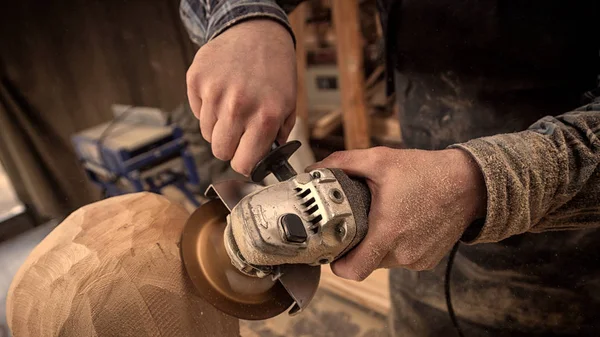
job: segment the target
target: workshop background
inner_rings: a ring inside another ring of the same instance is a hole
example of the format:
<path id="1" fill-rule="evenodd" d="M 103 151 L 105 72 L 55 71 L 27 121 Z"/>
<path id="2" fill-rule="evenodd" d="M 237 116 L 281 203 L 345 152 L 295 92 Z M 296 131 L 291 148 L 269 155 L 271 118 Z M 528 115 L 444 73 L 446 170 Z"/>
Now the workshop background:
<path id="1" fill-rule="evenodd" d="M 190 209 L 204 200 L 201 191 L 213 181 L 233 175 L 226 164 L 211 157 L 209 145 L 202 139 L 186 100 L 185 74 L 196 50 L 180 21 L 178 0 L 85 1 L 75 0 L 52 2 L 23 0 L 0 3 L 0 337 L 8 336 L 5 318 L 5 297 L 12 277 L 33 247 L 67 215 L 79 207 L 107 196 L 120 188 L 124 194 L 136 184 L 119 184 L 123 176 L 110 177 L 110 167 L 95 167 L 79 145 L 84 143 L 109 144 L 110 129 L 122 122 L 134 128 L 139 124 L 163 132 L 175 124 L 184 134 L 169 133 L 169 137 L 183 137 L 187 148 L 176 150 L 178 154 L 191 156 L 193 163 L 177 161 L 188 178 L 192 169 L 199 179 L 178 184 L 172 179 L 155 190 L 182 203 Z M 298 122 L 292 136 L 307 145 L 293 164 L 301 166 L 323 158 L 333 151 L 382 145 L 401 147 L 401 138 L 394 97 L 385 93 L 383 42 L 374 0 L 312 0 L 300 6 L 290 17 L 297 40 L 299 87 L 297 108 Z M 262 322 L 242 322 L 242 336 L 386 336 L 389 301 L 387 271 L 378 271 L 363 283 L 347 282 L 336 277 L 325 267 L 320 289 L 310 310 L 294 319 L 284 315 Z M 162 159 L 149 172 L 164 168 L 166 159 Z M 153 150 L 152 144 L 136 144 L 141 149 Z"/>

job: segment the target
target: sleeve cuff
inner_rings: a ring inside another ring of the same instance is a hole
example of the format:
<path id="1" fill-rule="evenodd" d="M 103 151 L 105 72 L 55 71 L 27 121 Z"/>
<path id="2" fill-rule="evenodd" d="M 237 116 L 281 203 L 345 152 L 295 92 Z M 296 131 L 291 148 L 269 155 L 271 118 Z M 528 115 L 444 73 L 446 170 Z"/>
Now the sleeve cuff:
<path id="1" fill-rule="evenodd" d="M 209 34 L 207 42 L 215 38 L 231 27 L 242 22 L 254 19 L 269 19 L 278 22 L 287 29 L 290 34 L 295 47 L 296 45 L 296 39 L 286 14 L 281 8 L 275 5 L 263 4 L 240 4 L 230 9 L 226 15 L 218 19 L 211 24 L 212 27 L 216 28 Z"/>
<path id="2" fill-rule="evenodd" d="M 509 203 L 508 196 L 509 193 L 507 185 L 515 181 L 510 178 L 510 169 L 507 169 L 507 160 L 502 152 L 498 148 L 499 145 L 486 140 L 486 138 L 481 138 L 470 141 L 466 143 L 451 145 L 450 148 L 458 148 L 469 153 L 479 166 L 483 175 L 486 186 L 487 195 L 486 218 L 478 220 L 468 227 L 461 238 L 461 242 L 468 244 L 484 243 L 489 242 L 497 242 L 514 235 L 522 233 L 528 230 L 526 223 L 519 221 L 515 221 L 515 215 L 511 213 L 511 209 L 512 203 Z M 519 223 L 523 225 L 514 225 Z"/>

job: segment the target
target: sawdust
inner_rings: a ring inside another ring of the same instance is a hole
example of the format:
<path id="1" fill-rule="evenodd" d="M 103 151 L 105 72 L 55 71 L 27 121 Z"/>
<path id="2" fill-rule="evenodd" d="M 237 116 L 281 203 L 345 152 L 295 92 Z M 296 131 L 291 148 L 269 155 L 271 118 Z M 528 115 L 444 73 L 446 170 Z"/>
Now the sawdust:
<path id="1" fill-rule="evenodd" d="M 367 265 L 377 265 L 384 268 L 400 266 L 410 269 L 429 269 L 437 264 L 459 238 L 476 213 L 480 212 L 477 208 L 478 203 L 485 205 L 485 201 L 476 196 L 485 195 L 477 185 L 481 177 L 467 154 L 461 151 L 446 152 L 439 155 L 420 151 L 408 150 L 399 155 L 389 154 L 393 159 L 390 166 L 398 168 L 384 174 L 374 185 L 378 189 L 370 216 L 371 219 L 384 219 L 372 224 L 374 228 L 369 249 L 362 250 L 368 254 L 364 258 Z"/>
<path id="2" fill-rule="evenodd" d="M 7 315 L 9 325 L 14 335 L 19 337 L 74 336 L 239 336 L 238 321 L 221 313 L 193 293 L 194 289 L 183 268 L 178 245 L 182 229 L 188 214 L 184 209 L 155 194 L 139 193 L 109 199 L 86 206 L 73 213 L 34 249 L 13 280 L 7 299 Z"/>
<path id="3" fill-rule="evenodd" d="M 560 204 L 560 200 L 555 199 L 561 174 L 567 174 L 566 167 L 561 169 L 561 163 L 567 162 L 566 152 L 559 152 L 547 137 L 537 132 L 526 131 L 513 134 L 507 134 L 473 140 L 469 142 L 453 146 L 470 152 L 482 168 L 487 189 L 488 201 L 485 224 L 477 237 L 473 238 L 469 243 L 497 242 L 514 235 L 520 234 L 530 231 L 539 231 L 548 230 L 547 223 L 540 222 L 552 203 Z"/>

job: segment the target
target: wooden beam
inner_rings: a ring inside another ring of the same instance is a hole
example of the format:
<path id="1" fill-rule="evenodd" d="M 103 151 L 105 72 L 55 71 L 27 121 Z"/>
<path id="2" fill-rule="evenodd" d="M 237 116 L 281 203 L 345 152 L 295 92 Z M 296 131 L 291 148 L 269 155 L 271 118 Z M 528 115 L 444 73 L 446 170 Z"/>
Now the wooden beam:
<path id="1" fill-rule="evenodd" d="M 339 127 L 342 122 L 342 115 L 340 110 L 334 110 L 324 115 L 320 118 L 312 125 L 311 138 L 319 140 L 326 137 L 338 127 Z"/>
<path id="2" fill-rule="evenodd" d="M 297 94 L 296 113 L 299 118 L 303 120 L 306 125 L 308 125 L 308 97 L 306 85 L 306 69 L 307 59 L 305 42 L 306 28 L 306 22 L 308 10 L 308 3 L 304 2 L 296 7 L 296 8 L 289 16 L 289 20 L 296 39 L 297 78 Z"/>
<path id="3" fill-rule="evenodd" d="M 365 94 L 365 85 L 363 61 L 363 41 L 359 19 L 359 0 L 332 0 L 332 16 L 337 38 L 337 57 L 340 74 L 340 84 L 344 122 L 345 143 L 346 149 L 370 148 L 369 124 Z"/>

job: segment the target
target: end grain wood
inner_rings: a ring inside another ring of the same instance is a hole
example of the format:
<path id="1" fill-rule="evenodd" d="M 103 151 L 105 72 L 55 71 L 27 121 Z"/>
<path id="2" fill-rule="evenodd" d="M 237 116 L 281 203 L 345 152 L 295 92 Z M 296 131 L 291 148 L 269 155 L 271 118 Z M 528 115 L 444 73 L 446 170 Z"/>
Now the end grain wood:
<path id="1" fill-rule="evenodd" d="M 347 149 L 358 149 L 370 147 L 370 142 L 368 112 L 365 95 L 365 82 L 363 70 L 363 39 L 359 19 L 359 0 L 332 0 L 332 15 L 337 37 L 337 56 L 340 73 L 340 83 L 344 121 L 345 145 Z"/>
<path id="2" fill-rule="evenodd" d="M 137 193 L 107 199 L 81 208 L 68 217 L 35 248 L 17 273 L 10 287 L 7 300 L 7 319 L 13 335 L 20 337 L 79 336 L 239 336 L 239 321 L 221 313 L 195 294 L 194 289 L 184 270 L 180 256 L 179 245 L 182 229 L 189 214 L 183 208 L 156 194 L 148 193 Z"/>

